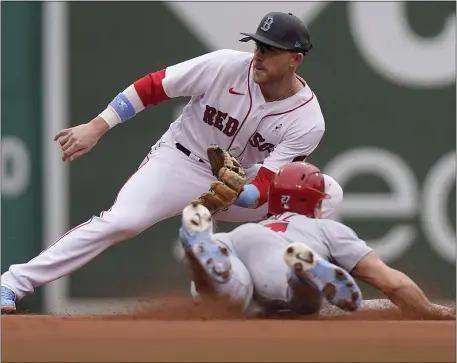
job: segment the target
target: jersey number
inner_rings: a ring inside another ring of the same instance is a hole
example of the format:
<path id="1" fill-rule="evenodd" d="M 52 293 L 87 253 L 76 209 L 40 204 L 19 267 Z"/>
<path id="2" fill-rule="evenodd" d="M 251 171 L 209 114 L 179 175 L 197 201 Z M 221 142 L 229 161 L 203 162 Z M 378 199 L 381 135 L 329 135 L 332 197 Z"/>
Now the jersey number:
<path id="1" fill-rule="evenodd" d="M 272 231 L 277 232 L 285 232 L 288 226 L 288 223 L 280 222 L 274 222 L 276 223 L 272 223 L 265 225 L 265 227 L 270 228 Z"/>
<path id="2" fill-rule="evenodd" d="M 275 232 L 285 232 L 288 226 L 289 222 L 289 218 L 293 217 L 293 215 L 289 215 L 284 218 L 283 216 L 272 217 L 278 220 L 279 218 L 280 222 L 274 222 L 264 225 L 264 227 L 266 227 L 270 229 Z M 287 195 L 282 195 L 281 198 L 281 202 L 286 204 L 289 200 L 291 198 Z"/>

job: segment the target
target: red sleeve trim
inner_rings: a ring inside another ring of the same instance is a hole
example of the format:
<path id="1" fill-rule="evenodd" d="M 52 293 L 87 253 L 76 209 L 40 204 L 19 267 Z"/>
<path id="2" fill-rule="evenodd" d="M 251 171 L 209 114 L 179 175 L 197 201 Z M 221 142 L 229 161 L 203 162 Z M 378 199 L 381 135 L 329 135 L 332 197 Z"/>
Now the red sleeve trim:
<path id="1" fill-rule="evenodd" d="M 150 73 L 138 80 L 134 82 L 134 86 L 142 102 L 144 107 L 146 107 L 149 105 L 156 105 L 166 100 L 170 99 L 166 94 L 162 85 L 162 81 L 165 77 L 165 69 L 163 69 L 154 73 Z"/>
<path id="2" fill-rule="evenodd" d="M 255 185 L 259 192 L 259 201 L 257 207 L 259 207 L 264 204 L 265 204 L 267 200 L 269 187 L 274 175 L 276 173 L 262 166 L 259 170 L 255 178 L 250 184 Z"/>

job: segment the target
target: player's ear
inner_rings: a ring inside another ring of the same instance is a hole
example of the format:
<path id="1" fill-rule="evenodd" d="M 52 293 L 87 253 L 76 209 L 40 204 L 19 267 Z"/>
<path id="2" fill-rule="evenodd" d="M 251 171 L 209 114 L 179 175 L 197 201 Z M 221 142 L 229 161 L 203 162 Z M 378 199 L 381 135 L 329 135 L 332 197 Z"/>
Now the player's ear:
<path id="1" fill-rule="evenodd" d="M 292 61 L 290 66 L 298 68 L 302 63 L 304 58 L 304 55 L 301 53 L 293 53 Z"/>

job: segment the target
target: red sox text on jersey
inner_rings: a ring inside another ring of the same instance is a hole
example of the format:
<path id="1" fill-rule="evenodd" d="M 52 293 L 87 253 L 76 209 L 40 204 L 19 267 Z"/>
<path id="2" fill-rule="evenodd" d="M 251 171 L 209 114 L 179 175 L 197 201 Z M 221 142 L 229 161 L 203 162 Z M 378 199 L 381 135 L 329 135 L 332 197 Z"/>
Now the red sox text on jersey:
<path id="1" fill-rule="evenodd" d="M 232 137 L 236 133 L 238 129 L 240 124 L 238 120 L 228 115 L 226 112 L 222 112 L 206 104 L 206 108 L 204 113 L 203 120 L 206 124 L 216 127 L 218 129 L 228 137 Z M 249 144 L 253 147 L 257 148 L 261 151 L 266 151 L 270 154 L 273 150 L 275 145 L 266 141 L 264 137 L 260 133 L 256 132 L 249 140 Z"/>
<path id="2" fill-rule="evenodd" d="M 308 85 L 291 97 L 275 102 L 266 102 L 259 87 L 254 81 L 252 73 L 253 54 L 231 50 L 218 50 L 177 64 L 157 72 L 149 74 L 135 82 L 123 92 L 133 107 L 136 114 L 149 105 L 156 105 L 167 99 L 181 97 L 190 97 L 189 103 L 185 106 L 181 115 L 169 127 L 161 139 L 171 143 L 178 142 L 202 159 L 206 161 L 206 148 L 211 144 L 216 144 L 228 150 L 246 166 L 262 162 L 264 167 L 274 172 L 281 166 L 300 155 L 309 155 L 318 145 L 325 130 L 325 122 L 317 99 Z"/>

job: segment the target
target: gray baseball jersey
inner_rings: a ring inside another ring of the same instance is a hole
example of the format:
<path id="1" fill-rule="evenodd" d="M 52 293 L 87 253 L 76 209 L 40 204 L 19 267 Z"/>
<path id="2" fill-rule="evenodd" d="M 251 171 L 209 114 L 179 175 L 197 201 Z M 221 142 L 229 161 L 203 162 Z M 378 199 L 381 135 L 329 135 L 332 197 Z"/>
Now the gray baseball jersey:
<path id="1" fill-rule="evenodd" d="M 325 219 L 313 219 L 294 213 L 284 213 L 284 214 L 272 217 L 259 223 L 260 226 L 266 227 L 288 242 L 303 242 L 316 251 L 320 256 L 350 272 L 360 260 L 360 259 L 373 250 L 364 241 L 360 239 L 352 229 L 345 225 L 336 221 Z"/>
<path id="2" fill-rule="evenodd" d="M 359 238 L 351 228 L 337 221 L 326 219 L 313 219 L 294 213 L 287 212 L 256 223 L 246 223 L 236 228 L 229 233 L 219 233 L 215 235 L 218 239 L 232 247 L 235 253 L 239 256 L 242 249 L 248 245 L 257 248 L 266 248 L 270 245 L 277 245 L 283 247 L 290 243 L 297 242 L 303 242 L 317 252 L 320 256 L 350 272 L 361 259 L 373 249 Z"/>

